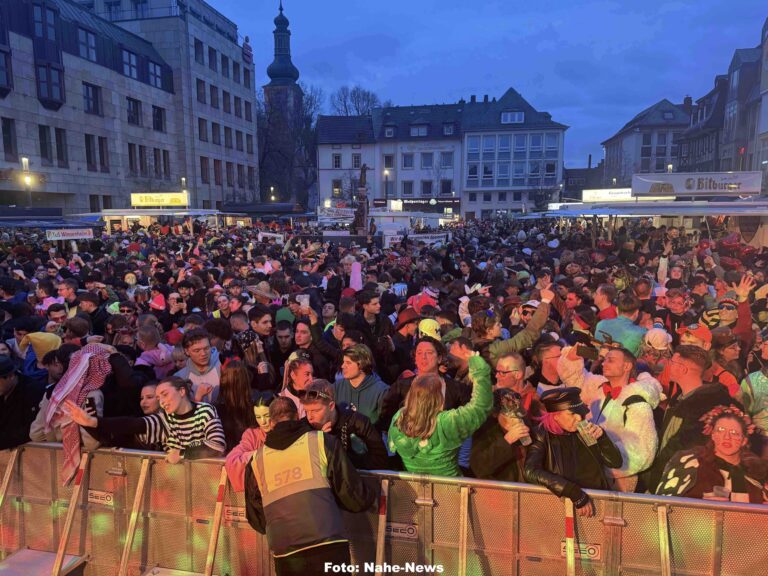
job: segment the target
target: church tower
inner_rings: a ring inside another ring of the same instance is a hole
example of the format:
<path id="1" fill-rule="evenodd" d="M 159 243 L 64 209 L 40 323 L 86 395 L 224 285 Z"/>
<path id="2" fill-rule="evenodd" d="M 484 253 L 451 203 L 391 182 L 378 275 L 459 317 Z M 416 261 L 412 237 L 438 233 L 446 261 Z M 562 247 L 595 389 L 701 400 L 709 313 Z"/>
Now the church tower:
<path id="1" fill-rule="evenodd" d="M 303 152 L 299 143 L 299 135 L 302 128 L 303 91 L 297 83 L 299 72 L 292 62 L 291 57 L 289 20 L 283 13 L 282 0 L 279 5 L 279 13 L 274 20 L 274 60 L 266 69 L 270 82 L 263 86 L 266 118 L 264 143 L 266 147 L 262 154 L 263 159 L 261 169 L 261 189 L 265 200 L 270 200 L 271 195 L 276 196 L 275 201 L 296 203 L 297 186 L 296 171 L 303 162 L 302 156 Z"/>

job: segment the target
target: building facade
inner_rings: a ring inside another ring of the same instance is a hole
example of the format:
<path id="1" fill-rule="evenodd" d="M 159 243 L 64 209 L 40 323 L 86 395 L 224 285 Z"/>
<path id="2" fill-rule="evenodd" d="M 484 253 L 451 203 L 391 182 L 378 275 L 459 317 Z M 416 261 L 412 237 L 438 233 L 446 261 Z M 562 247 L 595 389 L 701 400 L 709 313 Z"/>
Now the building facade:
<path id="1" fill-rule="evenodd" d="M 602 188 L 604 180 L 604 159 L 596 166 L 592 166 L 592 155 L 590 154 L 588 160 L 588 165 L 584 168 L 563 168 L 563 189 L 560 201 L 567 202 L 581 201 L 583 190 Z"/>
<path id="2" fill-rule="evenodd" d="M 679 163 L 679 147 L 677 142 L 683 133 L 690 125 L 694 107 L 691 97 L 686 96 L 682 104 L 674 104 L 665 98 L 641 112 L 626 124 L 613 136 L 602 143 L 605 153 L 604 185 L 611 187 L 631 187 L 632 175 L 638 173 L 677 171 Z"/>
<path id="3" fill-rule="evenodd" d="M 450 215 L 459 214 L 468 219 L 507 215 L 533 208 L 537 198 L 551 200 L 559 193 L 562 180 L 563 149 L 566 126 L 553 121 L 548 113 L 537 111 L 511 88 L 500 99 L 462 100 L 455 104 L 376 108 L 370 116 L 351 117 L 321 116 L 318 121 L 318 158 L 320 203 L 325 207 L 349 203 L 357 188 L 361 164 L 366 164 L 369 195 L 378 200 L 400 200 L 403 207 L 423 207 L 425 211 L 441 210 Z"/>
<path id="4" fill-rule="evenodd" d="M 720 152 L 726 100 L 728 95 L 729 85 L 729 79 L 727 75 L 717 75 L 715 81 L 713 89 L 704 96 L 696 100 L 696 111 L 692 116 L 690 127 L 683 132 L 678 141 L 680 154 L 679 165 L 679 172 L 716 172 L 721 170 L 721 163 Z"/>
<path id="5" fill-rule="evenodd" d="M 172 68 L 150 43 L 131 33 L 104 21 L 82 7 L 65 0 L 46 0 L 36 3 L 2 0 L 0 4 L 0 116 L 2 124 L 3 153 L 0 157 L 0 188 L 4 203 L 24 205 L 56 207 L 69 212 L 83 212 L 124 206 L 130 192 L 177 190 L 182 167 L 176 154 L 179 128 L 175 114 L 174 75 Z"/>
<path id="6" fill-rule="evenodd" d="M 762 48 L 736 49 L 728 71 L 728 86 L 720 148 L 720 166 L 723 171 L 743 171 L 753 169 L 756 160 L 754 146 L 758 120 L 760 96 L 760 67 L 762 56 Z"/>
<path id="7" fill-rule="evenodd" d="M 757 132 L 757 144 L 756 148 L 760 150 L 759 157 L 759 166 L 763 173 L 763 186 L 764 194 L 768 187 L 768 19 L 767 17 L 761 32 L 761 48 L 762 52 L 761 63 L 760 97 L 761 101 L 758 127 Z"/>

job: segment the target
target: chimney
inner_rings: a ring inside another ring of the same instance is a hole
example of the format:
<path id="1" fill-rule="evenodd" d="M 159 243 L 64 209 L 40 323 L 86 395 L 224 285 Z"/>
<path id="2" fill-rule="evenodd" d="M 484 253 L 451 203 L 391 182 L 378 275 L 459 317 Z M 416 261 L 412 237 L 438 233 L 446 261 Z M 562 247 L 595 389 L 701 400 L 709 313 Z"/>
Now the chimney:
<path id="1" fill-rule="evenodd" d="M 484 96 L 483 102 L 485 103 L 488 103 L 489 101 L 489 97 L 487 94 L 485 95 Z"/>
<path id="2" fill-rule="evenodd" d="M 684 97 L 683 108 L 685 110 L 686 114 L 691 115 L 693 108 L 693 101 L 691 96 L 688 95 Z"/>
<path id="3" fill-rule="evenodd" d="M 476 103 L 476 95 L 471 95 L 470 99 L 470 103 Z"/>
<path id="4" fill-rule="evenodd" d="M 589 154 L 588 157 L 588 169 L 591 169 L 592 167 L 592 154 Z"/>

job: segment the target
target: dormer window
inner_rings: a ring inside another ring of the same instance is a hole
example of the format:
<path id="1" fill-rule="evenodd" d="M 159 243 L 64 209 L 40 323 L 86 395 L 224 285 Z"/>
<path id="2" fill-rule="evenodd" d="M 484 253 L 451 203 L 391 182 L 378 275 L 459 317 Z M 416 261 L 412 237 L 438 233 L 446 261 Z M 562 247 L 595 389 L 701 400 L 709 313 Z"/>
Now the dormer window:
<path id="1" fill-rule="evenodd" d="M 522 124 L 525 120 L 524 116 L 524 112 L 520 111 L 507 111 L 501 113 L 501 124 Z"/>
<path id="2" fill-rule="evenodd" d="M 386 138 L 393 138 L 394 136 L 395 131 L 394 127 L 385 127 L 385 134 L 384 134 Z"/>
<path id="3" fill-rule="evenodd" d="M 450 136 L 454 134 L 454 125 L 450 123 L 447 123 L 443 124 L 443 135 L 448 136 Z"/>
<path id="4" fill-rule="evenodd" d="M 673 120 L 674 118 L 674 113 L 670 111 L 665 111 L 663 114 L 663 119 L 666 120 Z"/>
<path id="5" fill-rule="evenodd" d="M 428 132 L 428 127 L 425 125 L 416 125 L 410 127 L 410 137 L 426 137 Z"/>

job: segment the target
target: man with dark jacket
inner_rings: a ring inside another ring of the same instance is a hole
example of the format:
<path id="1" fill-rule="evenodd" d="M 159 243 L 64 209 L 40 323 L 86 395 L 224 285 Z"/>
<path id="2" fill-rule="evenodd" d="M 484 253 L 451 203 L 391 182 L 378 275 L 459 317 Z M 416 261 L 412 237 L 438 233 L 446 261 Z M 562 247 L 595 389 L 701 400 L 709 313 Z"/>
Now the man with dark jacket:
<path id="1" fill-rule="evenodd" d="M 35 419 L 45 387 L 44 383 L 38 383 L 24 379 L 18 372 L 12 359 L 6 356 L 0 356 L 0 449 L 4 450 L 18 446 L 29 441 L 30 426 Z"/>
<path id="2" fill-rule="evenodd" d="M 266 437 L 265 445 L 257 451 L 245 470 L 246 513 L 249 524 L 256 530 L 266 534 L 275 562 L 275 571 L 278 576 L 303 576 L 326 573 L 326 563 L 350 565 L 351 561 L 348 539 L 344 535 L 341 508 L 351 512 L 364 512 L 375 502 L 376 494 L 360 477 L 339 443 L 331 436 L 315 430 L 306 421 L 298 421 L 297 407 L 291 399 L 279 397 L 271 403 L 269 413 L 273 427 Z"/>
<path id="3" fill-rule="evenodd" d="M 362 309 L 357 315 L 355 328 L 363 334 L 366 345 L 372 350 L 376 367 L 384 367 L 389 365 L 395 348 L 391 337 L 394 331 L 392 323 L 389 319 L 381 313 L 381 306 L 378 294 L 374 291 L 364 290 L 359 294 L 358 299 Z M 381 374 L 390 384 L 392 380 L 385 369 Z"/>
<path id="4" fill-rule="evenodd" d="M 301 400 L 306 413 L 306 419 L 313 428 L 334 436 L 347 454 L 356 468 L 375 470 L 387 469 L 389 464 L 387 453 L 381 434 L 365 415 L 342 404 L 336 404 L 333 385 L 325 380 L 317 379 L 310 384 Z"/>

